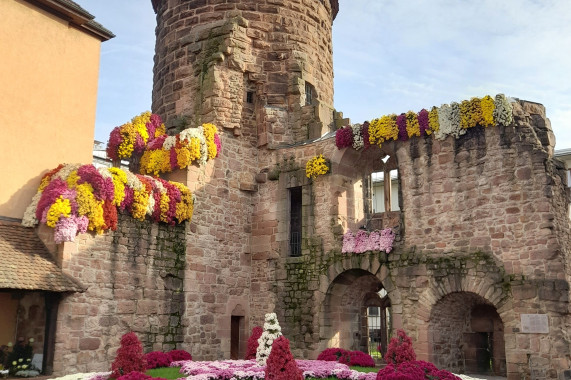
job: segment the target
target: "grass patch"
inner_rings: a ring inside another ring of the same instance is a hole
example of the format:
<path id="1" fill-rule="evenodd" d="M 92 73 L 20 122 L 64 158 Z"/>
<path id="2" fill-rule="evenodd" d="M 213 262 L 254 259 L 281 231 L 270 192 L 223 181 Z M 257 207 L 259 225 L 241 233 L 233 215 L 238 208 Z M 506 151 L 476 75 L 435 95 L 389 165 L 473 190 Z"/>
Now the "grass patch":
<path id="1" fill-rule="evenodd" d="M 147 375 L 158 378 L 158 377 L 168 379 L 176 379 L 180 378 L 187 377 L 186 375 L 179 372 L 180 371 L 180 367 L 163 367 L 165 368 L 161 368 L 151 369 L 146 372 Z"/>
<path id="2" fill-rule="evenodd" d="M 378 372 L 380 369 L 377 367 L 366 367 L 354 366 L 349 367 L 353 370 L 365 373 Z"/>

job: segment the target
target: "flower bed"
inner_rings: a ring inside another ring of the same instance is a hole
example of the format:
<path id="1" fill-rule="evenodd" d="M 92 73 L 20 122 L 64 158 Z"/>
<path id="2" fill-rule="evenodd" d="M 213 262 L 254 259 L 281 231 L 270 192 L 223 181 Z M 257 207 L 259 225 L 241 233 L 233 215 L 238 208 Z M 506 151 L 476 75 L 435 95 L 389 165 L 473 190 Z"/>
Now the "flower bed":
<path id="1" fill-rule="evenodd" d="M 187 379 L 192 380 L 259 380 L 264 379 L 265 366 L 259 366 L 255 360 L 227 360 L 223 361 L 210 361 L 200 362 L 189 361 L 172 363 L 170 367 L 181 366 L 181 372 L 188 375 Z M 346 364 L 336 362 L 316 360 L 296 360 L 297 365 L 302 372 L 305 379 L 314 378 L 326 378 L 334 376 L 342 380 L 372 380 L 376 379 L 376 372 L 364 373 L 350 369 Z"/>

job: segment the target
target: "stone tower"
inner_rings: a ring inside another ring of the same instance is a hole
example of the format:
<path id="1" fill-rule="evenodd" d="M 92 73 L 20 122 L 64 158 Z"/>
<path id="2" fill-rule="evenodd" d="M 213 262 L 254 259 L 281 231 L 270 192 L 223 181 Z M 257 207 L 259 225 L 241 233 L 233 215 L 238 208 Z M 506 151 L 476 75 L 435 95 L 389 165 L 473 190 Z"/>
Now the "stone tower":
<path id="1" fill-rule="evenodd" d="M 196 196 L 195 213 L 187 234 L 183 333 L 176 341 L 202 359 L 242 358 L 246 340 L 252 327 L 263 322 L 264 313 L 280 309 L 274 290 L 276 245 L 287 244 L 287 230 L 275 220 L 287 210 L 265 197 L 276 189 L 264 186 L 268 171 L 282 155 L 280 148 L 320 137 L 332 129 L 334 113 L 333 104 L 332 23 L 338 11 L 338 0 L 246 0 L 232 1 L 210 0 L 152 0 L 157 19 L 153 98 L 152 111 L 161 115 L 171 132 L 209 122 L 215 123 L 221 133 L 223 154 L 203 168 L 194 167 L 170 176 L 188 184 Z"/>
<path id="2" fill-rule="evenodd" d="M 338 11 L 338 0 L 246 0 L 234 1 L 204 0 L 174 1 L 152 0 L 157 17 L 157 36 L 154 74 L 153 111 L 170 121 L 170 128 L 186 123 L 214 122 L 221 127 L 232 130 L 235 135 L 245 135 L 256 140 L 257 146 L 289 144 L 320 136 L 330 129 L 333 117 L 332 23 Z"/>

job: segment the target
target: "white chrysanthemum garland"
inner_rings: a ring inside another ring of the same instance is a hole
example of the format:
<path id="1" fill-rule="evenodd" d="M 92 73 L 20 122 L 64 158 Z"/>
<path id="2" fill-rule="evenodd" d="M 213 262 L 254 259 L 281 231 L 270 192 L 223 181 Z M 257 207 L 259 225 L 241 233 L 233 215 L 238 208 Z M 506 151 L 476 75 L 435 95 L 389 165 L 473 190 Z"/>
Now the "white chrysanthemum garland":
<path id="1" fill-rule="evenodd" d="M 278 321 L 276 313 L 269 313 L 265 315 L 265 322 L 263 328 L 264 330 L 261 336 L 258 340 L 258 346 L 256 354 L 256 359 L 257 363 L 261 366 L 265 366 L 271 351 L 273 342 L 275 339 L 282 335 L 281 332 L 281 328 Z"/>

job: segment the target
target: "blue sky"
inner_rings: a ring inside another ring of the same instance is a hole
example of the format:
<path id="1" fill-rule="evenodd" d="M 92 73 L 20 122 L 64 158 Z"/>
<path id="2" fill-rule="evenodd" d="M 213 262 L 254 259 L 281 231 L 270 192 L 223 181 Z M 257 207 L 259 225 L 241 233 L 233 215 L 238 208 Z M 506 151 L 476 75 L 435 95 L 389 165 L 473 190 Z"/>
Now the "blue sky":
<path id="1" fill-rule="evenodd" d="M 544 104 L 557 139 L 556 149 L 571 148 L 571 130 L 568 126 L 571 115 L 571 0 L 340 0 L 340 11 L 333 28 L 335 80 L 335 107 L 354 122 L 362 122 L 385 114 L 406 112 L 489 94 L 499 93 Z M 97 21 L 114 32 L 117 37 L 102 44 L 95 139 L 106 142 L 111 129 L 151 107 L 151 98 L 155 19 L 150 0 L 75 0 L 96 17 Z"/>

